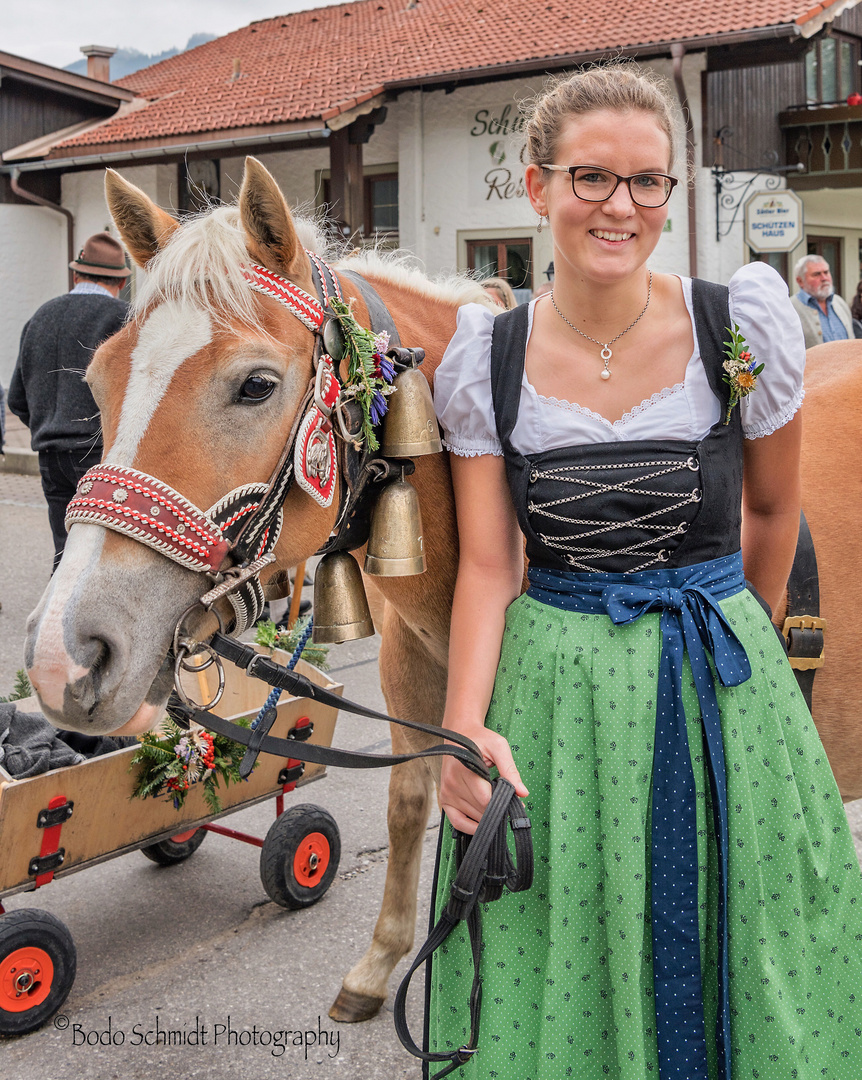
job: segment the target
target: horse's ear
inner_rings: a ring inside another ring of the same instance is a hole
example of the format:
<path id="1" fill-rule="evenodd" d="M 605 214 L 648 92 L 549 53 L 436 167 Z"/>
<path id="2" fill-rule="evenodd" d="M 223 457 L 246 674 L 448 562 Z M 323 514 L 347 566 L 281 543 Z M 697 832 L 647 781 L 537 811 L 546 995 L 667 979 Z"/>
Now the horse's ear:
<path id="1" fill-rule="evenodd" d="M 306 260 L 300 258 L 302 251 L 288 206 L 275 180 L 265 167 L 254 157 L 246 157 L 244 176 L 239 196 L 239 206 L 241 221 L 246 234 L 248 251 L 254 260 L 274 272 L 296 279 L 297 275 L 308 276 Z"/>
<path id="2" fill-rule="evenodd" d="M 141 190 L 127 181 L 114 170 L 108 169 L 106 173 L 105 186 L 107 203 L 115 223 L 129 252 L 137 264 L 144 268 L 165 244 L 179 224 L 176 220 L 160 208 Z"/>

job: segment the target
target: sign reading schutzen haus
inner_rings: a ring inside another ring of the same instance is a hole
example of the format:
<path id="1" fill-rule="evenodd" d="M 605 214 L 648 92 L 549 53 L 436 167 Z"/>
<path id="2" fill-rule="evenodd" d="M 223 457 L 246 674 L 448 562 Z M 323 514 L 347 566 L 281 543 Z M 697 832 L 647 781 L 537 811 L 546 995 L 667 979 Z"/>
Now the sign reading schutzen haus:
<path id="1" fill-rule="evenodd" d="M 780 253 L 792 251 L 802 240 L 804 225 L 802 200 L 793 192 L 785 189 L 773 192 L 760 192 L 751 196 L 745 203 L 745 239 L 748 246 L 756 253 Z"/>

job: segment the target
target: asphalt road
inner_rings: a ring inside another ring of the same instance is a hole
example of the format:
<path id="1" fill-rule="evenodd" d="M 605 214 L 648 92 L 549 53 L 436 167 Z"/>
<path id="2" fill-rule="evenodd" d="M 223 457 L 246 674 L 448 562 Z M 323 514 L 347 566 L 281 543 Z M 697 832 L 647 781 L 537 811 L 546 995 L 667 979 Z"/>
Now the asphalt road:
<path id="1" fill-rule="evenodd" d="M 325 897 L 313 908 L 289 913 L 268 900 L 259 879 L 257 849 L 211 833 L 186 864 L 160 869 L 136 851 L 63 879 L 33 894 L 19 894 L 5 901 L 8 910 L 39 906 L 61 918 L 73 935 L 78 951 L 78 975 L 60 1021 L 26 1037 L 0 1042 L 0 1076 L 5 1080 L 140 1080 L 161 1076 L 176 1080 L 205 1077 L 209 1080 L 327 1080 L 344 1075 L 369 1080 L 419 1079 L 420 1069 L 398 1043 L 392 1024 L 391 998 L 408 961 L 401 962 L 390 983 L 390 996 L 377 1018 L 361 1025 L 335 1025 L 326 1015 L 346 971 L 362 956 L 370 939 L 382 892 L 387 856 L 386 773 L 334 771 L 291 796 L 292 804 L 311 801 L 330 810 L 339 825 L 343 842 L 339 874 Z M 51 544 L 39 479 L 0 474 L 0 694 L 7 694 L 21 659 L 24 623 L 49 578 Z M 345 696 L 378 707 L 383 705 L 377 681 L 377 638 L 334 647 L 331 672 L 345 685 Z M 385 726 L 341 714 L 335 733 L 338 745 L 382 752 L 389 743 Z M 231 814 L 229 824 L 263 837 L 274 815 L 272 803 Z M 433 824 L 426 834 L 419 907 L 422 925 L 428 908 L 436 829 Z M 860 858 L 862 854 L 862 800 L 847 807 Z M 410 1013 L 414 1033 L 420 1034 L 420 978 Z"/>
<path id="2" fill-rule="evenodd" d="M 322 901 L 305 911 L 288 912 L 269 900 L 259 879 L 259 849 L 211 833 L 186 864 L 161 869 L 136 851 L 57 881 L 33 894 L 18 894 L 4 901 L 8 911 L 36 907 L 57 915 L 72 932 L 78 955 L 77 979 L 62 1014 L 67 1019 L 25 1037 L 0 1042 L 0 1076 L 5 1080 L 151 1080 L 155 1076 L 217 1080 L 322 1080 L 347 1075 L 368 1080 L 420 1077 L 420 1070 L 395 1037 L 390 1002 L 407 962 L 403 961 L 390 982 L 390 997 L 377 1019 L 358 1025 L 337 1025 L 326 1015 L 347 970 L 361 957 L 369 943 L 382 894 L 388 851 L 386 820 L 388 771 L 354 773 L 339 769 L 289 795 L 287 804 L 314 803 L 328 809 L 340 826 L 342 851 L 338 875 Z M 48 580 L 52 549 L 39 479 L 0 474 L 0 603 L 0 694 L 8 694 L 21 660 L 25 620 Z M 331 675 L 345 685 L 345 695 L 378 708 L 384 707 L 377 679 L 377 637 L 333 647 Z M 380 722 L 341 715 L 335 731 L 338 745 L 382 753 L 388 749 L 388 729 Z M 228 825 L 263 837 L 274 817 L 274 803 L 264 803 L 221 819 Z M 437 830 L 434 822 L 426 835 L 420 903 L 423 926 L 428 908 Z M 417 1036 L 421 1031 L 419 980 L 411 1017 Z M 161 1031 L 171 1032 L 168 1045 L 154 1045 Z"/>

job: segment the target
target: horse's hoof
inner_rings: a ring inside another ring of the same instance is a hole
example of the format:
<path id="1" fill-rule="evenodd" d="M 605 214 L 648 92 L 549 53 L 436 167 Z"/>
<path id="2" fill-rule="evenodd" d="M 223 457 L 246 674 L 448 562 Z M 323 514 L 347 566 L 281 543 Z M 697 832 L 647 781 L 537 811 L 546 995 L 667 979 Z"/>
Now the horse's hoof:
<path id="1" fill-rule="evenodd" d="M 338 1022 L 347 1023 L 360 1022 L 373 1018 L 378 1012 L 383 1004 L 385 999 L 381 997 L 365 995 L 351 991 L 343 986 L 329 1011 L 329 1016 Z"/>

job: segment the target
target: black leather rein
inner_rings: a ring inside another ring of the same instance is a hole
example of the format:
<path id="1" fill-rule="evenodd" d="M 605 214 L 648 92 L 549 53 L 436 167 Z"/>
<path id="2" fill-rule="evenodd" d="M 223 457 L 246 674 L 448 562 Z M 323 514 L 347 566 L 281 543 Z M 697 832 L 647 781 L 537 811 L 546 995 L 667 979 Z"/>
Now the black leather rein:
<path id="1" fill-rule="evenodd" d="M 452 756 L 492 785 L 492 796 L 472 837 L 455 830 L 457 870 L 448 903 L 397 991 L 394 1008 L 395 1029 L 404 1048 L 426 1062 L 449 1063 L 433 1080 L 440 1080 L 477 1053 L 481 999 L 479 964 L 481 948 L 481 917 L 479 904 L 500 898 L 504 887 L 514 892 L 529 889 L 533 878 L 533 855 L 530 822 L 512 784 L 501 778 L 492 779 L 477 746 L 468 738 L 450 730 L 390 716 L 346 700 L 235 639 L 217 632 L 209 642 L 213 651 L 269 685 L 340 710 L 392 723 L 446 741 L 406 754 L 372 754 L 268 735 L 276 714 L 274 708 L 265 713 L 255 729 L 244 728 L 210 712 L 184 704 L 173 694 L 167 712 L 183 728 L 193 722 L 248 747 L 243 764 L 250 768 L 259 751 L 316 764 L 365 769 L 386 767 L 423 758 Z M 410 980 L 417 969 L 428 960 L 462 919 L 467 921 L 474 964 L 474 977 L 470 997 L 471 1032 L 468 1043 L 452 1052 L 430 1052 L 419 1048 L 411 1037 L 406 1020 L 406 1001 Z M 513 830 L 515 861 L 510 855 L 507 842 L 508 826 Z"/>
<path id="2" fill-rule="evenodd" d="M 251 646 L 217 632 L 209 643 L 213 651 L 246 671 L 248 675 L 296 696 L 313 700 L 336 709 L 396 724 L 436 738 L 445 737 L 452 745 L 440 744 L 406 754 L 370 754 L 274 737 L 266 733 L 274 717 L 267 724 L 266 719 L 255 729 L 245 728 L 205 710 L 187 705 L 173 694 L 166 709 L 173 720 L 185 728 L 191 721 L 244 745 L 251 750 L 318 764 L 360 769 L 387 767 L 420 758 L 452 756 L 485 780 L 490 780 L 490 774 L 476 745 L 469 739 L 454 731 L 389 716 L 343 698 L 317 685 L 304 676 L 262 655 Z"/>

